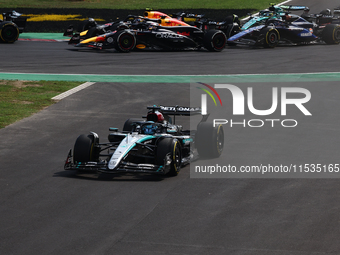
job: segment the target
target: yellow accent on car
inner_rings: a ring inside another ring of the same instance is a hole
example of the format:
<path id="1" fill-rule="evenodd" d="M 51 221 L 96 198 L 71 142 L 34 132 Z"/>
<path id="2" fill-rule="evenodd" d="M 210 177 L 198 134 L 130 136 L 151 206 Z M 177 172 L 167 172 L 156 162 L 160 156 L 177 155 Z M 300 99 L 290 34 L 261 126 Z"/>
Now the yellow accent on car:
<path id="1" fill-rule="evenodd" d="M 91 37 L 93 38 L 86 39 L 80 42 L 83 44 L 86 44 L 92 42 L 96 42 L 97 37 Z"/>
<path id="2" fill-rule="evenodd" d="M 184 22 L 194 22 L 198 19 L 196 18 L 190 18 L 184 17 Z"/>
<path id="3" fill-rule="evenodd" d="M 85 18 L 80 14 L 76 14 L 72 15 L 70 14 L 66 15 L 58 14 L 24 14 L 21 16 L 26 17 L 27 17 L 27 21 L 32 22 L 51 21 L 70 21 L 74 20 L 81 21 L 89 18 Z M 105 21 L 104 19 L 100 19 L 96 18 L 96 21 Z"/>
<path id="4" fill-rule="evenodd" d="M 144 49 L 147 47 L 143 44 L 139 44 L 135 46 L 137 47 L 136 48 L 140 49 Z"/>
<path id="5" fill-rule="evenodd" d="M 82 32 L 81 31 L 80 36 L 85 36 L 87 34 L 88 30 L 86 30 Z"/>
<path id="6" fill-rule="evenodd" d="M 176 161 L 176 147 L 178 143 L 177 141 L 176 141 L 173 152 L 173 158 L 174 168 L 177 173 L 179 172 L 177 168 Z"/>

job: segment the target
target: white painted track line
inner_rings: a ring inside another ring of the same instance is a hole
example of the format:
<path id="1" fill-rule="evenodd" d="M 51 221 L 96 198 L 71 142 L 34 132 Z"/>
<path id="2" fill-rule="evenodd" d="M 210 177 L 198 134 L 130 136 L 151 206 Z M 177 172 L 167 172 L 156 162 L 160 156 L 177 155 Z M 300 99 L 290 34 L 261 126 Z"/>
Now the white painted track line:
<path id="1" fill-rule="evenodd" d="M 71 95 L 75 93 L 92 85 L 96 83 L 94 82 L 86 82 L 72 89 L 58 95 L 52 98 L 52 100 L 54 100 L 58 101 L 63 99 L 70 95 Z"/>

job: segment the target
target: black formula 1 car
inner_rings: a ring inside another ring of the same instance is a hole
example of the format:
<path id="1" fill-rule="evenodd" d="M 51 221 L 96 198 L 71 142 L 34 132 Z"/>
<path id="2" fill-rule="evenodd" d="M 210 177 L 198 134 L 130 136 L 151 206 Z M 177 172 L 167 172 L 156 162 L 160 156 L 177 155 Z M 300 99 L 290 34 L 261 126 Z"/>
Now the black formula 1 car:
<path id="1" fill-rule="evenodd" d="M 140 22 L 148 22 L 157 23 L 161 26 L 167 27 L 172 26 L 189 26 L 189 24 L 174 18 L 172 18 L 166 14 L 159 12 L 149 11 L 145 11 L 144 16 L 129 15 L 123 20 L 119 20 L 103 24 L 98 24 L 92 17 L 79 23 L 77 31 L 76 32 L 73 23 L 65 30 L 64 35 L 65 36 L 71 37 L 69 44 L 77 44 L 82 40 L 90 38 L 99 35 L 118 30 L 125 28 L 132 28 L 138 26 Z"/>
<path id="2" fill-rule="evenodd" d="M 15 11 L 10 11 L 12 12 L 7 12 L 2 14 L 3 19 L 0 19 L 0 42 L 8 43 L 12 43 L 16 41 L 19 37 L 19 33 L 22 33 L 26 25 L 26 21 L 27 19 L 23 17 L 20 16 L 23 15 Z"/>
<path id="3" fill-rule="evenodd" d="M 111 132 L 108 137 L 108 142 L 100 143 L 98 134 L 92 132 L 87 135 L 80 135 L 75 142 L 73 152 L 70 150 L 67 157 L 64 168 L 66 170 L 84 170 L 95 171 L 105 173 L 124 173 L 128 172 L 137 173 L 145 173 L 177 175 L 183 165 L 188 164 L 192 160 L 198 156 L 205 158 L 215 158 L 220 156 L 223 150 L 224 144 L 224 134 L 222 124 L 214 127 L 212 123 L 206 122 L 208 115 L 204 115 L 203 119 L 197 126 L 197 130 L 183 130 L 181 125 L 172 124 L 171 114 L 174 120 L 176 116 L 189 116 L 195 114 L 200 114 L 201 110 L 199 108 L 181 107 L 152 106 L 147 108 L 148 112 L 146 119 L 128 119 L 125 123 L 121 132 L 116 128 L 110 128 Z"/>
<path id="4" fill-rule="evenodd" d="M 186 22 L 203 30 L 203 31 L 214 30 L 220 30 L 224 32 L 228 38 L 232 35 L 238 32 L 239 32 L 240 22 L 238 15 L 234 14 L 230 15 L 227 15 L 225 19 L 221 21 L 217 21 L 210 18 L 206 18 L 204 14 L 196 14 L 185 12 L 179 12 L 181 13 L 172 14 L 172 16 L 177 18 L 182 21 Z"/>
<path id="5" fill-rule="evenodd" d="M 100 49 L 108 49 L 113 48 L 120 52 L 129 52 L 135 49 L 144 50 L 185 50 L 189 49 L 193 50 L 197 50 L 204 48 L 210 51 L 222 51 L 225 47 L 227 39 L 225 34 L 219 30 L 213 30 L 205 31 L 193 26 L 171 26 L 165 27 L 156 22 L 150 20 L 139 16 L 134 16 L 134 20 L 123 23 L 119 23 L 115 30 L 96 36 L 82 40 L 75 47 L 86 47 Z"/>
<path id="6" fill-rule="evenodd" d="M 340 44 L 340 24 L 335 24 L 317 25 L 317 24 L 309 22 L 300 16 L 287 14 L 288 15 L 282 17 L 282 19 L 274 18 L 268 19 L 265 24 L 249 28 L 234 35 L 228 39 L 228 45 L 233 46 L 237 44 L 256 46 L 263 46 L 269 48 L 273 48 L 280 44 L 281 45 L 299 45 L 320 43 L 333 44 Z"/>
<path id="7" fill-rule="evenodd" d="M 80 41 L 103 34 L 117 30 L 127 28 L 138 25 L 138 21 L 142 20 L 145 21 L 152 22 L 161 23 L 161 19 L 154 19 L 142 17 L 141 16 L 129 15 L 123 20 L 119 20 L 102 24 L 98 24 L 95 19 L 91 18 L 82 21 L 78 24 L 78 28 L 75 30 L 73 23 L 66 29 L 63 35 L 66 36 L 71 37 L 69 44 L 78 44 Z"/>
<path id="8" fill-rule="evenodd" d="M 332 15 L 332 13 L 330 9 L 325 9 L 320 12 L 320 13 L 315 14 L 311 14 L 309 13 L 309 9 L 310 8 L 306 7 L 303 12 L 301 16 L 302 17 L 308 21 L 316 24 L 319 26 L 324 26 L 328 24 L 340 24 L 340 17 L 335 15 Z M 336 13 L 336 10 L 334 10 L 334 13 Z"/>

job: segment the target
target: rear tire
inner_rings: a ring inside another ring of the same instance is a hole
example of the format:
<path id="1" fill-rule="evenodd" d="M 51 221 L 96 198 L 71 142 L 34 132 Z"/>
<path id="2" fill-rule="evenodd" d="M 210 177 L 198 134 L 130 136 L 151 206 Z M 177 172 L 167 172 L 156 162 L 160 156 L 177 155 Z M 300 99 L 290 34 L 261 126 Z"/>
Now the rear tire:
<path id="1" fill-rule="evenodd" d="M 130 32 L 123 30 L 121 31 L 119 31 L 117 37 L 116 42 L 115 49 L 120 52 L 127 53 L 131 51 L 135 48 L 136 44 L 136 40 L 135 35 Z"/>
<path id="2" fill-rule="evenodd" d="M 339 44 L 340 42 L 340 25 L 338 24 L 328 24 L 324 29 L 322 33 L 322 37 L 323 41 L 325 41 L 326 44 Z"/>
<path id="3" fill-rule="evenodd" d="M 168 137 L 166 137 L 161 140 L 157 145 L 156 159 L 155 161 L 157 165 L 161 165 L 161 166 L 165 165 L 165 160 L 167 160 L 167 155 L 169 155 L 171 160 L 170 167 L 168 174 L 172 176 L 177 176 L 181 168 L 182 157 L 180 144 L 178 140 Z"/>
<path id="4" fill-rule="evenodd" d="M 195 137 L 195 145 L 197 149 L 199 155 L 203 158 L 215 158 L 219 157 L 222 153 L 224 146 L 224 135 L 223 126 L 221 125 L 215 127 L 214 128 L 212 123 L 204 122 L 200 122 L 202 123 L 199 123 Z"/>
<path id="5" fill-rule="evenodd" d="M 209 30 L 204 36 L 203 43 L 205 48 L 210 51 L 220 52 L 221 51 L 225 48 L 227 42 L 227 38 L 225 34 L 222 31 L 218 30 Z"/>
<path id="6" fill-rule="evenodd" d="M 123 128 L 123 131 L 127 131 L 128 132 L 132 131 L 133 127 L 132 124 L 135 122 L 145 122 L 145 120 L 143 119 L 135 118 L 131 118 L 127 120 L 126 119 L 126 123 L 125 121 Z"/>
<path id="7" fill-rule="evenodd" d="M 228 25 L 227 24 L 227 28 L 226 31 L 224 31 L 227 37 L 228 38 L 229 38 L 238 33 L 241 31 L 239 25 L 237 25 L 233 23 Z"/>
<path id="8" fill-rule="evenodd" d="M 18 39 L 19 35 L 19 30 L 18 26 L 14 23 L 9 21 L 4 21 L 0 26 L 0 40 L 6 43 L 13 43 Z"/>

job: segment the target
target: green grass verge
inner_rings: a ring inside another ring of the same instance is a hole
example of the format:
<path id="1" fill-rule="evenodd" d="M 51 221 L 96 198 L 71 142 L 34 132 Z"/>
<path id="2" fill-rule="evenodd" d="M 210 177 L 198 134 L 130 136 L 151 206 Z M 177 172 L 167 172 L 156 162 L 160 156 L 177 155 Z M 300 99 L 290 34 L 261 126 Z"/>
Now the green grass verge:
<path id="1" fill-rule="evenodd" d="M 80 82 L 50 81 L 28 81 L 0 80 L 0 107 L 1 111 L 0 116 L 0 128 L 2 128 L 21 119 L 29 116 L 55 103 L 51 98 L 57 95 L 81 84 Z"/>
<path id="2" fill-rule="evenodd" d="M 170 0 L 146 0 L 142 1 L 134 0 L 28 0 L 14 0 L 8 1 L 4 0 L 0 0 L 0 4 L 1 8 L 75 8 L 98 9 L 126 9 L 133 10 L 149 8 L 158 9 L 263 9 L 268 7 L 270 1 L 266 0 L 230 0 L 226 1 L 218 0 Z"/>

